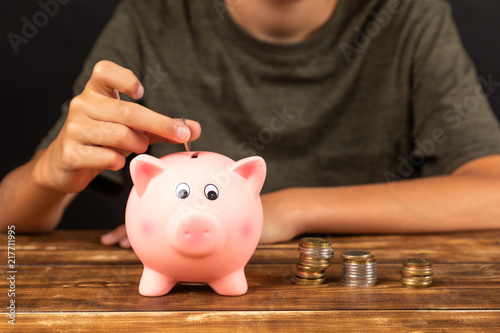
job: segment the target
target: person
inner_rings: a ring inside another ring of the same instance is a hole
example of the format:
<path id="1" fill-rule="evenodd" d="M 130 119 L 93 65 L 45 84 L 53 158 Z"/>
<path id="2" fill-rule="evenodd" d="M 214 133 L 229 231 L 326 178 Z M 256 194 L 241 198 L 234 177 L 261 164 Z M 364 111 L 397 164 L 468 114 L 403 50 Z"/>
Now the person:
<path id="1" fill-rule="evenodd" d="M 447 2 L 432 0 L 217 0 L 211 1 L 125 0 L 120 5 L 95 45 L 74 88 L 75 97 L 63 106 L 63 115 L 41 144 L 32 160 L 8 174 L 0 185 L 0 221 L 2 229 L 14 224 L 19 232 L 45 232 L 56 227 L 69 203 L 98 176 L 114 182 L 122 182 L 127 155 L 147 152 L 159 156 L 183 149 L 177 143 L 192 141 L 195 150 L 215 151 L 236 159 L 257 154 L 265 158 L 269 172 L 261 196 L 264 212 L 263 243 L 285 241 L 304 233 L 424 233 L 498 228 L 500 219 L 500 129 L 479 82 L 484 84 L 489 95 L 500 86 L 492 77 L 479 78 L 461 44 Z M 102 243 L 129 246 L 124 227 L 102 236 Z M 188 118 L 185 126 L 178 118 Z"/>

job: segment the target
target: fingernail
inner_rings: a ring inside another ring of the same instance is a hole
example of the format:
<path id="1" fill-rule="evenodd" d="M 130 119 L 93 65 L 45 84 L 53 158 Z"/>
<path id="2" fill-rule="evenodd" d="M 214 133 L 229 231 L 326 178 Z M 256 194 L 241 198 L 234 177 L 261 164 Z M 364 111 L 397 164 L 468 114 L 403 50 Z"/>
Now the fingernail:
<path id="1" fill-rule="evenodd" d="M 188 127 L 183 125 L 179 125 L 177 128 L 176 133 L 176 137 L 178 141 L 182 142 L 186 141 L 187 138 L 190 133 L 190 131 Z"/>
<path id="2" fill-rule="evenodd" d="M 139 99 L 143 97 L 144 91 L 144 87 L 140 84 L 138 89 L 135 95 L 137 100 L 138 99 Z"/>

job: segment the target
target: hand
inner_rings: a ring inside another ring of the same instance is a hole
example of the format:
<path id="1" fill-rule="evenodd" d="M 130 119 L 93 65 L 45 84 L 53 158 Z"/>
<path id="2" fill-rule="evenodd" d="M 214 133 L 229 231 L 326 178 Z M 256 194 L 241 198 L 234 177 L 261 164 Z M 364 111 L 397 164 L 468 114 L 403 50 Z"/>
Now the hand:
<path id="1" fill-rule="evenodd" d="M 123 224 L 116 228 L 112 231 L 101 236 L 101 243 L 104 245 L 112 245 L 119 244 L 120 247 L 125 248 L 130 248 L 131 246 L 126 233 L 125 225 Z"/>
<path id="2" fill-rule="evenodd" d="M 279 191 L 261 195 L 262 205 L 263 203 L 264 221 L 263 230 L 260 242 L 261 244 L 283 242 L 288 241 L 301 234 L 300 213 L 300 201 L 295 190 L 293 189 L 287 189 Z"/>
<path id="3" fill-rule="evenodd" d="M 143 98 L 144 89 L 138 79 L 131 71 L 109 61 L 100 61 L 94 68 L 92 75 L 83 92 L 71 101 L 66 121 L 59 135 L 39 159 L 34 169 L 34 176 L 38 183 L 46 187 L 65 193 L 74 193 L 83 190 L 103 169 L 118 170 L 125 166 L 126 157 L 132 152 L 137 153 L 144 153 L 150 144 L 160 141 L 179 143 L 196 140 L 202 130 L 197 122 L 188 120 L 185 126 L 178 121 L 154 112 L 138 104 L 119 100 L 118 92 L 122 92 L 135 99 Z"/>

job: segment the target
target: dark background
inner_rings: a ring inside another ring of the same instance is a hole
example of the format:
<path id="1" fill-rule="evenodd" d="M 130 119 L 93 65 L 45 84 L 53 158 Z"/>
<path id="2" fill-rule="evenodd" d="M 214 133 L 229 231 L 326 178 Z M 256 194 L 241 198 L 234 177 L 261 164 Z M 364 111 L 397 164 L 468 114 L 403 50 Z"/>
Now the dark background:
<path id="1" fill-rule="evenodd" d="M 34 14 L 42 9 L 37 1 L 22 1 L 8 0 L 2 5 L 3 9 L 0 15 L 0 26 L 3 38 L 0 47 L 2 71 L 1 87 L 2 101 L 0 141 L 2 149 L 0 168 L 0 179 L 4 177 L 9 171 L 29 160 L 39 142 L 59 117 L 61 104 L 71 96 L 73 83 L 94 41 L 110 16 L 119 0 L 73 0 L 59 7 L 58 13 L 48 21 L 28 43 L 20 45 L 18 54 L 15 53 L 7 37 L 9 31 L 21 35 L 22 18 L 26 17 L 31 23 Z M 491 74 L 495 82 L 500 81 L 500 45 L 499 41 L 500 27 L 500 0 L 449 0 L 453 8 L 453 13 L 465 46 L 476 65 L 479 74 L 486 78 Z M 127 191 L 117 194 L 106 194 L 94 189 L 87 189 L 81 193 L 67 211 L 59 228 L 109 228 L 123 223 Z M 498 117 L 500 117 L 500 92 L 495 92 L 489 99 Z"/>

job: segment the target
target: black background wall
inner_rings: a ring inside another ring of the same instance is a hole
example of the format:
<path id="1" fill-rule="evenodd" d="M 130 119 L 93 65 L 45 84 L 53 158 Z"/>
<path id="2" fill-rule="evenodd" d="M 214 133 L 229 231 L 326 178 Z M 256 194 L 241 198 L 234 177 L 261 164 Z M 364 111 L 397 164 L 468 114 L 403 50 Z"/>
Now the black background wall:
<path id="1" fill-rule="evenodd" d="M 30 21 L 42 8 L 38 1 L 11 1 L 5 1 L 0 17 L 0 25 L 2 37 L 0 48 L 2 75 L 0 82 L 1 103 L 0 134 L 0 142 L 2 150 L 0 166 L 0 178 L 4 177 L 9 171 L 29 160 L 39 142 L 59 116 L 61 103 L 71 97 L 72 83 L 81 70 L 81 66 L 95 39 L 114 10 L 118 0 L 58 0 L 67 4 L 60 4 L 56 14 L 50 18 L 28 42 L 19 46 L 19 52 L 15 53 L 7 35 L 11 32 L 20 34 L 24 16 Z M 500 29 L 500 0 L 449 0 L 453 8 L 453 13 L 465 46 L 475 63 L 480 75 L 486 78 L 491 74 L 495 82 L 500 81 L 500 45 L 499 41 Z M 81 193 L 67 211 L 59 228 L 98 228 L 115 226 L 124 222 L 124 209 L 128 193 L 112 195 L 89 189 Z M 490 96 L 490 101 L 496 113 L 500 118 L 500 90 Z M 56 1 L 42 0 L 43 3 Z"/>

